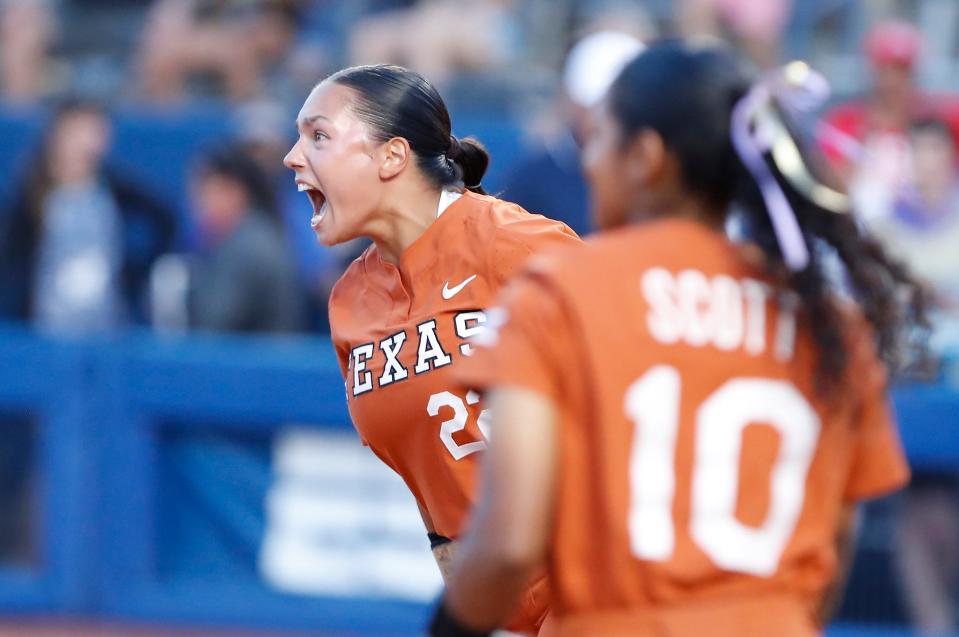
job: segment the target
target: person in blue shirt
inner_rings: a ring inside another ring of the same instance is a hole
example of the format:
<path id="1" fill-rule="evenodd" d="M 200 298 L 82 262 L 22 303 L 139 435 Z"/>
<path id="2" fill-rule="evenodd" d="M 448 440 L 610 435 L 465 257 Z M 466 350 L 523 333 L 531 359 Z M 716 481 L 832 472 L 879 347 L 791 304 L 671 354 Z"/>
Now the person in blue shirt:
<path id="1" fill-rule="evenodd" d="M 593 229 L 588 207 L 587 185 L 580 164 L 580 147 L 588 126 L 590 109 L 599 101 L 621 68 L 644 47 L 637 38 L 624 32 L 610 31 L 598 31 L 583 38 L 571 49 L 566 61 L 562 81 L 561 109 L 567 124 L 566 128 L 545 142 L 542 147 L 520 163 L 510 176 L 503 196 L 528 210 L 564 222 L 582 237 Z"/>
<path id="2" fill-rule="evenodd" d="M 50 118 L 38 155 L 21 186 L 12 206 L 0 215 L 0 318 L 27 321 L 46 331 L 77 334 L 109 332 L 146 319 L 147 284 L 154 261 L 173 247 L 176 231 L 175 215 L 166 203 L 105 161 L 113 133 L 107 113 L 97 103 L 73 99 L 63 102 Z"/>

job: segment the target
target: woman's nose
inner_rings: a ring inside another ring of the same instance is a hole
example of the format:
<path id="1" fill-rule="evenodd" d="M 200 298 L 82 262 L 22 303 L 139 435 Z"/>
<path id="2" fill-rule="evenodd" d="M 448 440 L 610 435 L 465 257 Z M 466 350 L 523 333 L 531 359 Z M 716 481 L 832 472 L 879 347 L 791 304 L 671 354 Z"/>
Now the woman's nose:
<path id="1" fill-rule="evenodd" d="M 283 160 L 284 165 L 291 170 L 295 170 L 303 166 L 302 157 L 301 153 L 299 151 L 299 142 L 296 142 L 286 155 Z"/>

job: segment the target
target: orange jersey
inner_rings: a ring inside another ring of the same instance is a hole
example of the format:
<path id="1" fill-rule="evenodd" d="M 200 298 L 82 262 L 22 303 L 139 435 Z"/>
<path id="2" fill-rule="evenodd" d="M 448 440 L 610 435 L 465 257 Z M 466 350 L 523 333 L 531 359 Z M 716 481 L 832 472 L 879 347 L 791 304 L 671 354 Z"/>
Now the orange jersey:
<path id="1" fill-rule="evenodd" d="M 420 506 L 430 517 L 436 534 L 458 538 L 476 493 L 478 452 L 485 447 L 483 409 L 478 394 L 458 391 L 451 372 L 472 350 L 468 341 L 485 323 L 485 308 L 493 303 L 505 281 L 516 273 L 532 252 L 579 241 L 566 226 L 494 198 L 466 192 L 443 212 L 430 228 L 402 254 L 398 267 L 383 261 L 373 245 L 351 265 L 335 287 L 329 301 L 332 336 L 346 383 L 347 400 L 352 420 L 364 443 L 404 479 Z"/>
<path id="2" fill-rule="evenodd" d="M 907 468 L 885 398 L 885 375 L 864 325 L 850 331 L 849 388 L 828 404 L 815 391 L 816 348 L 790 294 L 776 289 L 744 252 L 719 233 L 691 221 L 667 220 L 620 230 L 551 258 L 536 258 L 504 295 L 502 313 L 490 314 L 490 331 L 476 344 L 477 352 L 457 373 L 468 387 L 519 386 L 549 397 L 558 407 L 559 454 L 555 514 L 549 561 L 554 613 L 560 635 L 595 636 L 776 635 L 780 637 L 815 635 L 811 608 L 836 573 L 835 536 L 842 504 L 892 491 L 908 481 Z"/>

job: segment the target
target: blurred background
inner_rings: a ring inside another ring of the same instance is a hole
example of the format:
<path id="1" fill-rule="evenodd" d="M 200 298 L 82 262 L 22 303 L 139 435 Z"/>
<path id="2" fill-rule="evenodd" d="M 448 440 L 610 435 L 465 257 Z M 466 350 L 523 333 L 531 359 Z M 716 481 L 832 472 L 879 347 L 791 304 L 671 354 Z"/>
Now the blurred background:
<path id="1" fill-rule="evenodd" d="M 857 202 L 862 221 L 933 286 L 940 303 L 933 340 L 936 359 L 920 370 L 926 381 L 899 381 L 893 395 L 916 479 L 906 492 L 868 507 L 846 599 L 830 636 L 855 637 L 958 634 L 959 576 L 959 1 L 944 0 L 0 0 L 0 635 L 415 635 L 440 583 L 414 503 L 403 485 L 360 445 L 348 421 L 338 369 L 327 338 L 326 299 L 332 284 L 364 244 L 320 248 L 309 226 L 311 208 L 280 161 L 294 139 L 293 118 L 311 87 L 330 72 L 351 64 L 394 61 L 417 69 L 435 83 L 449 104 L 457 136 L 477 135 L 493 154 L 486 189 L 587 233 L 591 227 L 577 149 L 587 107 L 597 98 L 596 72 L 632 42 L 677 34 L 727 38 L 762 67 L 803 57 L 830 78 L 834 93 L 814 134 Z"/>

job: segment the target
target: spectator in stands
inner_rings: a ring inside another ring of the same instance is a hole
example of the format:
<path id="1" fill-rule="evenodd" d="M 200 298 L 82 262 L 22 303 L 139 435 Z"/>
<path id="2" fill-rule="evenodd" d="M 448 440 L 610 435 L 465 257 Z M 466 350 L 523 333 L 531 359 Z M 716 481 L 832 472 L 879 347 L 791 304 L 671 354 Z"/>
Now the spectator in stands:
<path id="1" fill-rule="evenodd" d="M 642 50 L 642 43 L 630 33 L 619 31 L 599 31 L 586 36 L 572 48 L 567 58 L 562 78 L 562 93 L 557 102 L 566 122 L 563 128 L 546 141 L 543 148 L 522 162 L 509 178 L 504 196 L 529 211 L 541 214 L 564 222 L 582 236 L 591 230 L 591 225 L 585 179 L 580 164 L 580 147 L 588 122 L 590 108 L 598 102 L 621 68 Z"/>
<path id="2" fill-rule="evenodd" d="M 235 146 L 213 150 L 200 159 L 193 178 L 192 194 L 204 248 L 191 270 L 188 306 L 191 327 L 203 330 L 246 332 L 288 332 L 303 328 L 301 301 L 294 269 L 283 238 L 274 191 L 269 179 L 252 159 Z"/>
<path id="3" fill-rule="evenodd" d="M 737 43 L 760 67 L 771 68 L 779 61 L 781 36 L 792 11 L 793 0 L 680 0 L 677 9 L 677 18 L 680 31 L 688 37 L 709 36 L 719 38 L 726 36 Z"/>
<path id="4" fill-rule="evenodd" d="M 943 305 L 951 309 L 954 315 L 959 315 L 959 198 L 959 181 L 956 142 L 948 125 L 939 118 L 922 118 L 911 125 L 908 139 L 911 159 L 910 181 L 900 191 L 895 198 L 891 214 L 870 224 L 873 231 L 888 247 L 891 252 L 906 261 L 915 272 L 931 284 Z"/>
<path id="5" fill-rule="evenodd" d="M 175 233 L 174 215 L 168 208 L 138 185 L 104 163 L 111 139 L 111 124 L 104 111 L 97 104 L 73 100 L 64 103 L 49 121 L 39 155 L 11 209 L 0 220 L 0 316 L 31 321 L 42 329 L 71 334 L 109 331 L 145 318 L 145 284 L 154 259 L 171 248 Z"/>
<path id="6" fill-rule="evenodd" d="M 909 145 L 906 133 L 911 123 L 918 118 L 934 115 L 949 123 L 954 135 L 959 135 L 959 101 L 953 96 L 931 95 L 920 90 L 915 83 L 915 70 L 922 45 L 920 34 L 910 23 L 896 21 L 879 23 L 867 36 L 864 48 L 873 70 L 873 83 L 868 96 L 841 105 L 828 114 L 821 135 L 825 151 L 841 174 L 850 184 L 850 190 L 862 214 L 867 217 L 888 214 L 894 197 L 902 188 L 909 173 Z"/>
<path id="7" fill-rule="evenodd" d="M 263 77 L 270 67 L 284 60 L 294 39 L 300 2 L 296 0 L 158 0 L 150 12 L 144 34 L 140 57 L 142 69 L 142 92 L 149 98 L 161 101 L 174 101 L 187 97 L 189 81 L 203 74 L 214 77 L 222 85 L 222 93 L 236 101 L 251 99 L 260 94 Z"/>
<path id="8" fill-rule="evenodd" d="M 956 169 L 956 144 L 950 129 L 941 119 L 920 119 L 912 125 L 908 136 L 913 167 L 911 181 L 898 194 L 890 215 L 871 221 L 871 229 L 892 254 L 904 260 L 915 273 L 926 279 L 939 301 L 933 342 L 940 350 L 959 345 L 959 211 L 959 176 Z M 898 517 L 896 563 L 903 583 L 902 590 L 913 625 L 925 634 L 936 635 L 949 633 L 957 629 L 955 603 L 959 571 L 959 477 L 954 472 L 917 470 Z"/>
<path id="9" fill-rule="evenodd" d="M 351 35 L 349 47 L 351 64 L 394 63 L 413 69 L 427 77 L 435 84 L 442 84 L 459 72 L 485 72 L 502 68 L 516 57 L 517 35 L 512 0 L 420 0 L 404 7 L 370 15 L 358 20 Z"/>
<path id="10" fill-rule="evenodd" d="M 49 53 L 58 30 L 54 0 L 0 0 L 0 91 L 4 99 L 14 102 L 30 101 L 44 96 L 49 89 L 50 69 Z"/>

